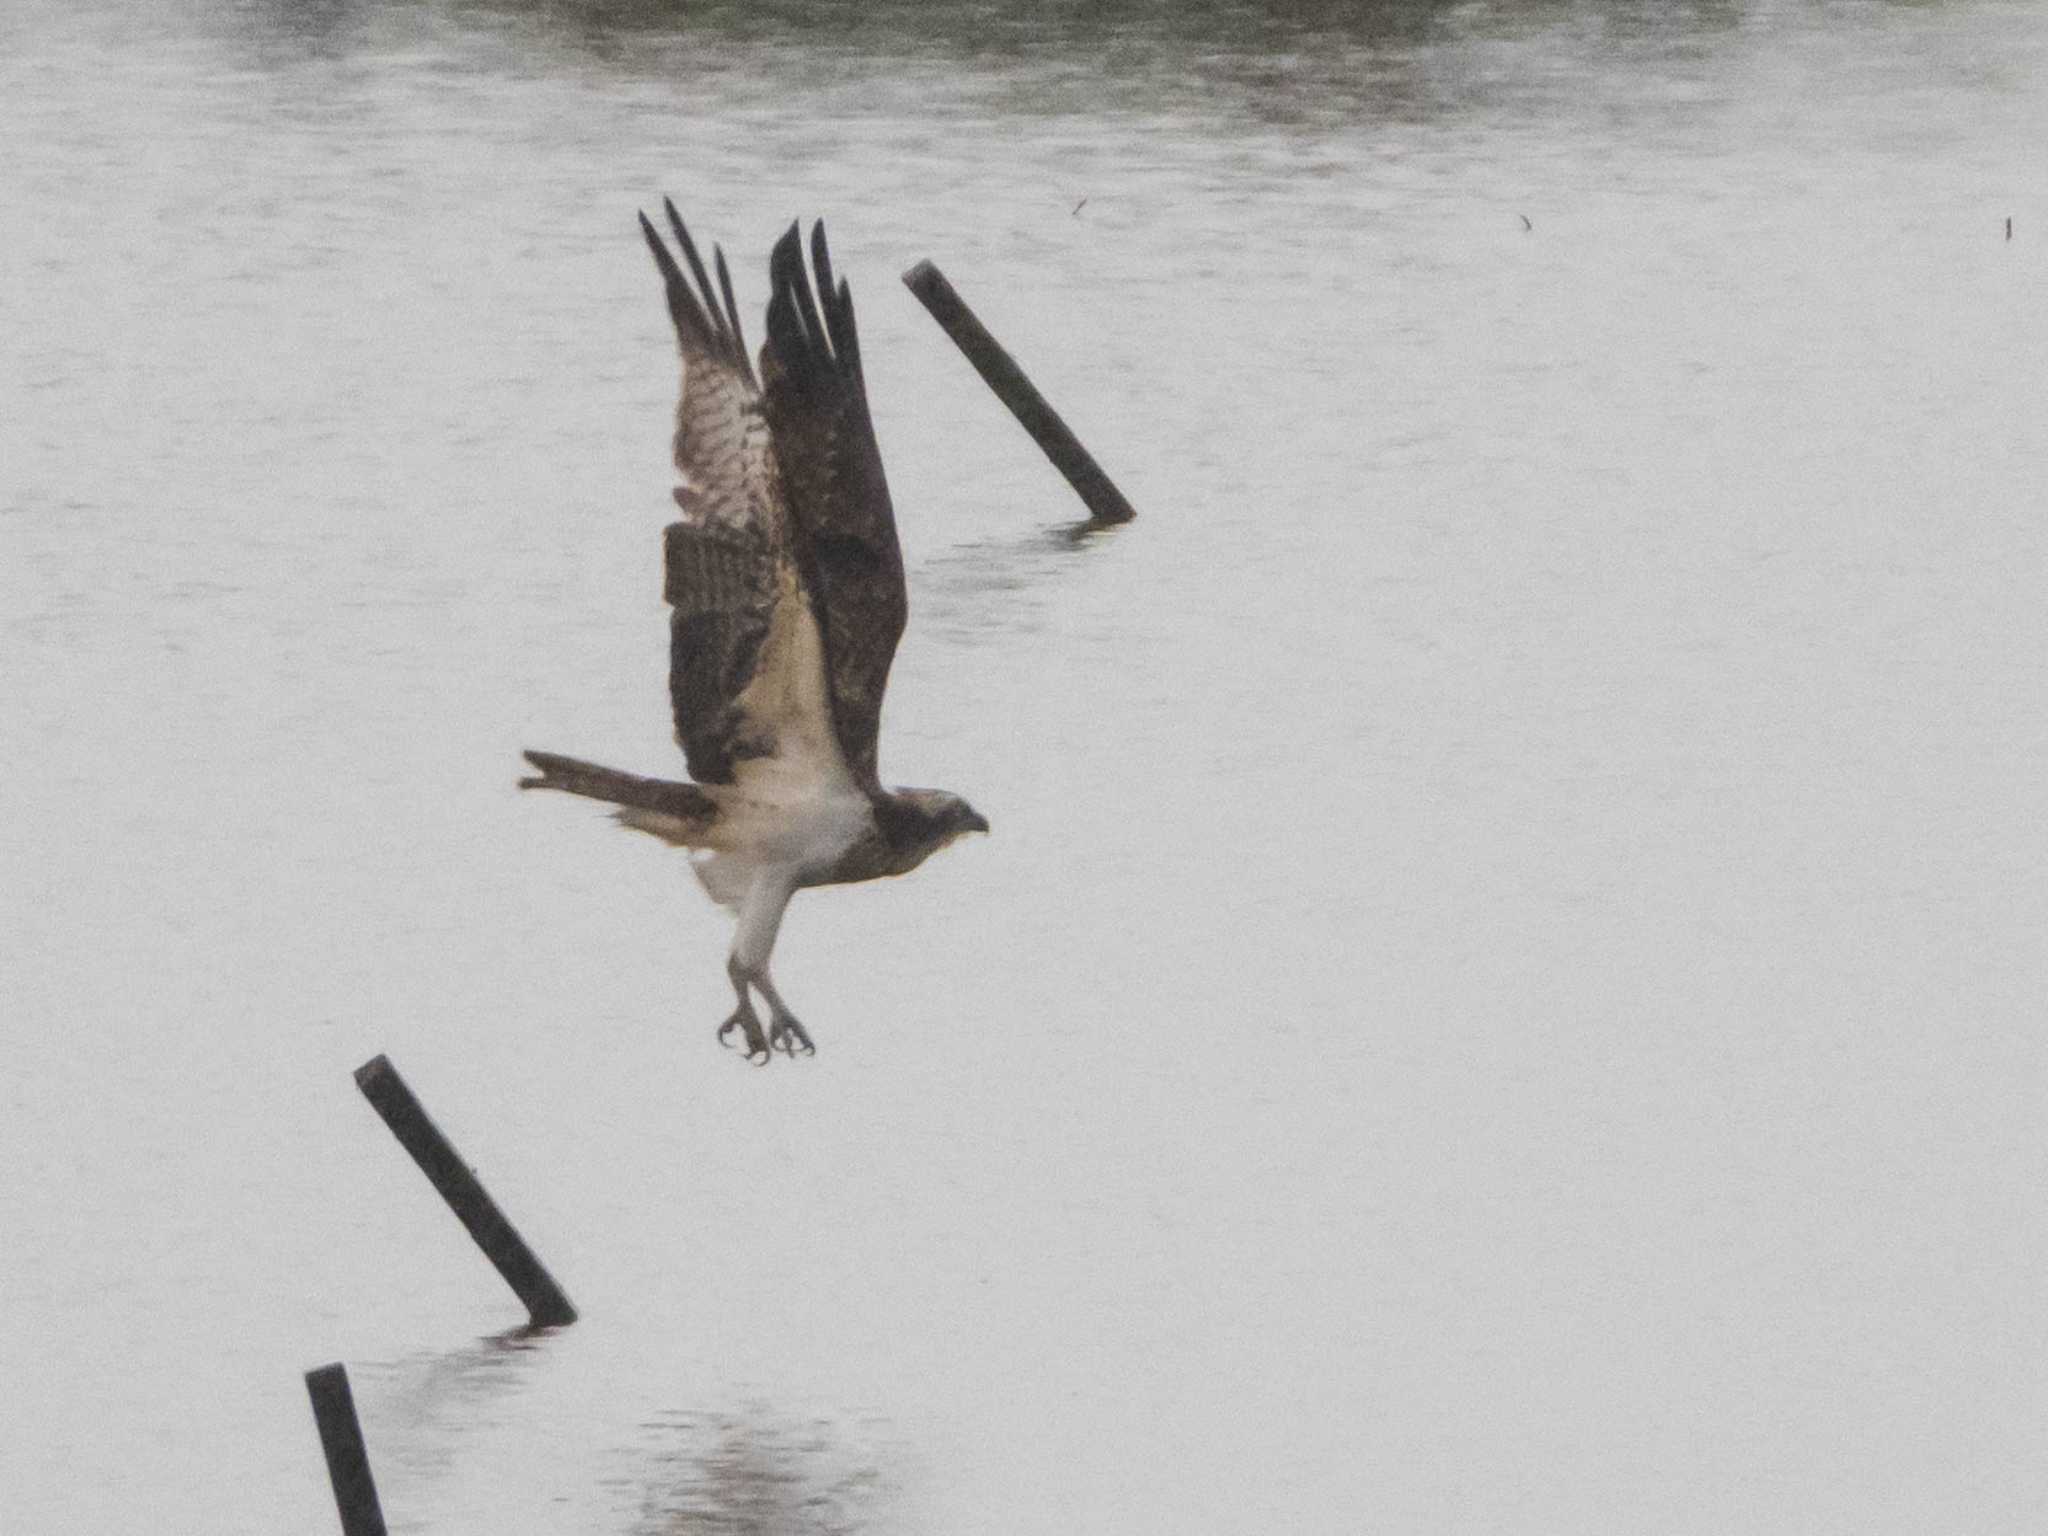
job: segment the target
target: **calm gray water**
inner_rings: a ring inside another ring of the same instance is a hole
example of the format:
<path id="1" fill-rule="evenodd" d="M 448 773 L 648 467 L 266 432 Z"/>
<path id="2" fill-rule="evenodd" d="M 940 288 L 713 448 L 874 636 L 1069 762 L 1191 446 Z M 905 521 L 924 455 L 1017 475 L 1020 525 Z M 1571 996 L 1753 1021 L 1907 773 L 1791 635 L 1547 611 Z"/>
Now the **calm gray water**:
<path id="1" fill-rule="evenodd" d="M 2048 12 L 2033 4 L 1693 4 L 831 7 L 329 0 L 11 1 L 0 14 L 0 883 L 7 1069 L 0 1079 L 0 1523 L 10 1533 L 326 1531 L 334 1520 L 299 1373 L 347 1360 L 395 1532 L 2019 1532 L 2048 1515 L 2044 1154 L 2048 482 Z M 731 255 L 755 336 L 770 242 L 791 216 L 824 213 L 854 288 L 913 588 L 883 739 L 885 774 L 965 791 L 997 828 L 904 881 L 799 899 L 777 965 L 820 1054 L 755 1072 L 715 1046 L 728 927 L 672 853 L 512 784 L 528 744 L 671 772 L 658 567 L 675 365 L 658 287 L 632 220 L 666 191 Z M 584 1322 L 538 1338 L 353 1090 L 350 1069 L 388 1050 L 579 1302 Z M 933 257 L 1095 446 L 1142 519 L 1076 543 L 1076 503 L 896 279 Z"/>

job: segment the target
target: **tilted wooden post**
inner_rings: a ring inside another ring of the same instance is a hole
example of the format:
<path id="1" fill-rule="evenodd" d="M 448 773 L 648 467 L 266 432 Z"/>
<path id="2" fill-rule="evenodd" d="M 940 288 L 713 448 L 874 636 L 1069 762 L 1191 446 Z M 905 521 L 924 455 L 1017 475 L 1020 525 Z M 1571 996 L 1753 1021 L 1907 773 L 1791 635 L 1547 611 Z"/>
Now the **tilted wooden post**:
<path id="1" fill-rule="evenodd" d="M 537 1327 L 565 1326 L 578 1318 L 574 1306 L 427 1114 L 387 1057 L 381 1054 L 355 1071 L 355 1082 L 530 1313 L 531 1323 Z"/>
<path id="2" fill-rule="evenodd" d="M 1058 414 L 930 260 L 923 260 L 903 274 L 903 281 L 966 356 L 992 390 L 1012 412 L 1082 499 L 1097 524 L 1116 524 L 1134 519 L 1135 511 Z"/>
<path id="3" fill-rule="evenodd" d="M 327 1465 L 344 1536 L 388 1536 L 371 1472 L 345 1366 L 336 1362 L 307 1372 L 305 1377 Z"/>

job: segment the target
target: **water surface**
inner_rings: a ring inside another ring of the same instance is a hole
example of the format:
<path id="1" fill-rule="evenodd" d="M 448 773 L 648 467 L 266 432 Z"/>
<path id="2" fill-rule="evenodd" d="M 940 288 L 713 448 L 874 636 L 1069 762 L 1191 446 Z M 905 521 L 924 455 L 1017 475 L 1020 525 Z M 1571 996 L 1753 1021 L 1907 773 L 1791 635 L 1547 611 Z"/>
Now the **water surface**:
<path id="1" fill-rule="evenodd" d="M 299 1372 L 348 1361 L 395 1532 L 1980 1531 L 2032 1528 L 2044 1507 L 2043 1268 L 2044 562 L 2048 19 L 2030 5 L 856 6 L 16 0 L 0 29 L 0 678 L 10 762 L 0 794 L 7 1071 L 0 1081 L 1 1504 L 9 1531 L 322 1530 L 332 1516 Z M 577 805 L 514 792 L 522 745 L 672 772 L 658 574 L 674 354 L 633 214 L 667 192 L 731 255 L 756 336 L 769 243 L 792 216 L 824 213 L 853 286 L 913 591 L 884 728 L 884 773 L 969 794 L 997 829 L 906 880 L 799 900 L 777 966 L 820 1054 L 755 1072 L 715 1047 L 728 928 L 672 855 Z M 583 1323 L 537 1338 L 355 1094 L 349 1070 L 388 1050 L 582 1306 Z M 896 280 L 932 257 L 1045 387 L 1142 512 L 1112 537 L 1065 538 L 1080 509 Z"/>

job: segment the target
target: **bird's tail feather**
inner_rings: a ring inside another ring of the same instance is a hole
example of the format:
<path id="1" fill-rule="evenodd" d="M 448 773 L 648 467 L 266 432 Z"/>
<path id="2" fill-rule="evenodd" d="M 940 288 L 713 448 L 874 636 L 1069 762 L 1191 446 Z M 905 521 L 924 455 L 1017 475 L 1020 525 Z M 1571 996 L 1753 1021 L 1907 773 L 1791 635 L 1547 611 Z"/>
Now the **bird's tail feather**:
<path id="1" fill-rule="evenodd" d="M 574 758 L 528 750 L 522 754 L 539 773 L 520 778 L 520 789 L 552 789 L 605 801 L 622 808 L 618 814 L 621 822 L 694 847 L 719 817 L 719 804 L 699 785 L 639 776 Z"/>

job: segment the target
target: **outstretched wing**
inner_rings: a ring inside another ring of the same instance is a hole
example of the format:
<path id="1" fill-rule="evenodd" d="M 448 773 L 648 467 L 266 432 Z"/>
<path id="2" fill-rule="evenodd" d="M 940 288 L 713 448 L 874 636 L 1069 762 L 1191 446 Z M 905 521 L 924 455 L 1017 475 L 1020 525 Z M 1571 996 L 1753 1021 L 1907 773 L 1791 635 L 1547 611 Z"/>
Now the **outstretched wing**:
<path id="1" fill-rule="evenodd" d="M 795 223 L 777 243 L 769 263 L 773 287 L 761 360 L 765 406 L 797 556 L 822 631 L 833 723 L 846 763 L 865 789 L 878 794 L 877 745 L 880 711 L 891 662 L 907 619 L 907 595 L 893 512 L 866 397 L 850 288 L 834 281 L 822 222 L 813 228 L 812 257 L 818 285 L 815 299 Z"/>
<path id="2" fill-rule="evenodd" d="M 665 529 L 665 598 L 672 606 L 670 688 L 676 734 L 694 778 L 708 784 L 738 783 L 771 799 L 803 798 L 828 784 L 850 788 L 832 727 L 816 631 L 797 571 L 788 514 L 761 394 L 748 361 L 725 258 L 714 247 L 717 293 L 673 204 L 664 202 L 669 223 L 695 288 L 644 214 L 641 227 L 662 276 L 683 362 L 674 449 L 681 520 Z"/>

